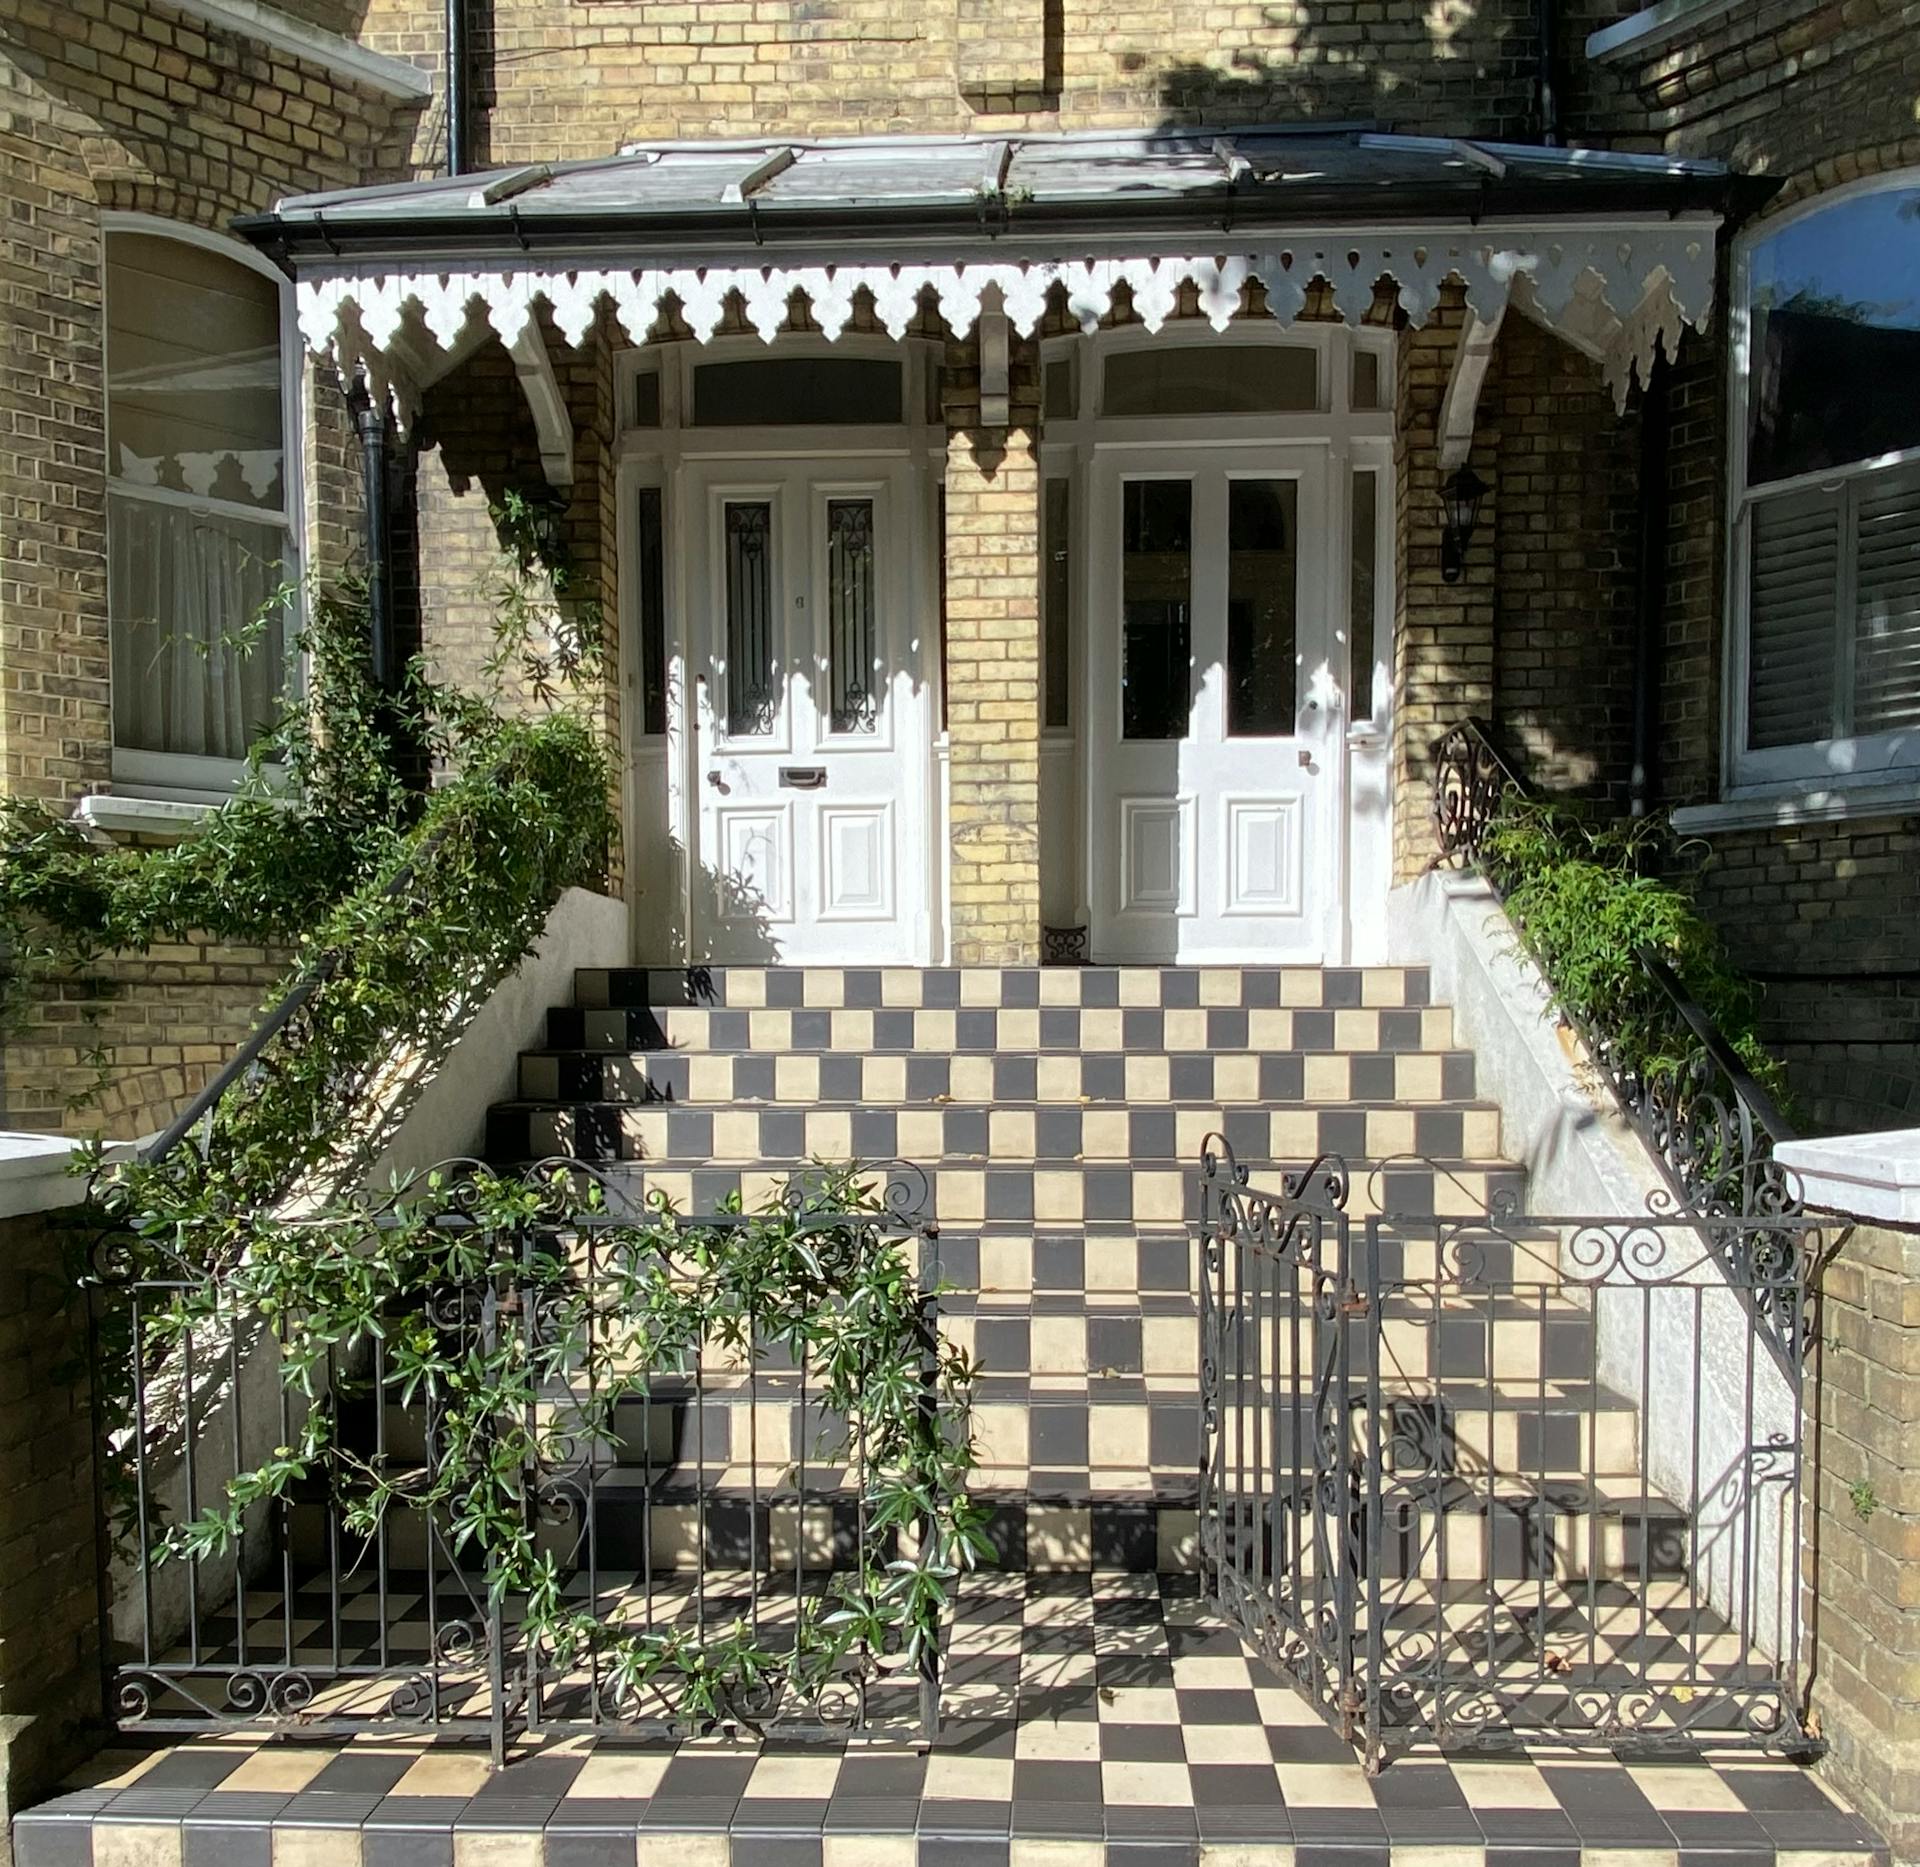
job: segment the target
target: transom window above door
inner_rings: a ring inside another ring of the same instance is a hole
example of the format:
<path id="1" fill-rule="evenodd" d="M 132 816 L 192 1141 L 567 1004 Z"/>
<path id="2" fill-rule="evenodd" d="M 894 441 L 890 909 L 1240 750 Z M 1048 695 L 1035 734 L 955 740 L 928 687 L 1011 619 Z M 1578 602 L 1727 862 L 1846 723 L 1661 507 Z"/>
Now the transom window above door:
<path id="1" fill-rule="evenodd" d="M 737 359 L 698 363 L 693 369 L 692 425 L 768 427 L 850 425 L 893 426 L 904 420 L 904 368 L 898 359 L 804 356 Z"/>

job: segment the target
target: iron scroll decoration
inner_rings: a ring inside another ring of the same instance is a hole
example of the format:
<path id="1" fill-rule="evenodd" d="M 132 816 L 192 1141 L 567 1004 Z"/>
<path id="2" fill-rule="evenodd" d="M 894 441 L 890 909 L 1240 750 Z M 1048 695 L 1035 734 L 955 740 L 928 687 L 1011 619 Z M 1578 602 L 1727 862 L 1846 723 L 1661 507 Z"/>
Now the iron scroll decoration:
<path id="1" fill-rule="evenodd" d="M 1798 1367 L 1719 1390 L 1697 1374 L 1706 1344 L 1738 1310 L 1797 1312 L 1819 1241 L 1803 1214 L 1760 1220 L 1645 1211 L 1547 1220 L 1524 1215 L 1513 1191 L 1411 1155 L 1371 1164 L 1360 1215 L 1349 1214 L 1345 1163 L 1323 1160 L 1258 1186 L 1222 1139 L 1210 1136 L 1197 1173 L 1202 1390 L 1199 1540 L 1207 1599 L 1264 1658 L 1287 1673 L 1371 1772 L 1409 1743 L 1496 1752 L 1524 1744 L 1618 1744 L 1657 1755 L 1730 1744 L 1803 1756 L 1820 1748 L 1800 1717 L 1798 1625 L 1790 1566 L 1770 1581 L 1748 1558 L 1719 1574 L 1715 1550 L 1768 1548 L 1804 1505 L 1805 1409 Z M 1737 1456 L 1700 1496 L 1641 1481 L 1638 1505 L 1614 1501 L 1611 1456 L 1594 1432 L 1496 1438 L 1484 1398 L 1496 1338 L 1524 1372 L 1505 1375 L 1514 1403 L 1549 1418 L 1599 1393 L 1602 1309 L 1632 1342 L 1685 1325 L 1695 1340 L 1640 1377 L 1655 1384 L 1610 1404 L 1642 1411 L 1642 1444 L 1718 1408 Z M 1611 1595 L 1617 1583 L 1658 1594 L 1622 1645 L 1592 1615 Z M 1768 1249 L 1736 1260 L 1725 1239 L 1765 1229 Z M 1774 1588 L 1790 1606 L 1771 1636 L 1759 1632 Z M 1547 1277 L 1568 1294 L 1559 1308 L 1539 1296 Z M 1725 1663 L 1729 1639 L 1746 1649 L 1739 1665 Z M 1582 1578 L 1609 1582 L 1598 1598 Z"/>
<path id="2" fill-rule="evenodd" d="M 1657 1162 L 1668 1185 L 1648 1198 L 1654 1211 L 1753 1220 L 1751 1230 L 1714 1228 L 1710 1235 L 1725 1255 L 1736 1285 L 1753 1303 L 1771 1352 L 1798 1360 L 1811 1338 L 1803 1303 L 1785 1314 L 1780 1281 L 1768 1275 L 1767 1254 L 1778 1246 L 1770 1224 L 1804 1210 L 1797 1180 L 1772 1154 L 1776 1144 L 1796 1137 L 1792 1126 L 1658 952 L 1643 946 L 1633 955 L 1647 981 L 1649 1008 L 1669 1029 L 1677 1062 L 1649 1071 L 1630 1059 L 1616 1036 L 1559 1005 L 1559 1013 L 1577 1037 L 1612 1096 Z M 1449 729 L 1431 747 L 1434 868 L 1481 868 L 1486 834 L 1510 799 L 1527 796 L 1527 786 L 1500 750 L 1487 724 L 1470 718 Z"/>

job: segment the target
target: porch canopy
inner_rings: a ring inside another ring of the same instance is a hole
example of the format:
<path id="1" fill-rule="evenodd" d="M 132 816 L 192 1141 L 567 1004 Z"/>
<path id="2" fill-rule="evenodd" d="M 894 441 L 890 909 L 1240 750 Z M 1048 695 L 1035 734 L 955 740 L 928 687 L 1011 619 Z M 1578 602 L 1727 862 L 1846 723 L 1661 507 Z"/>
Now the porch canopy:
<path id="1" fill-rule="evenodd" d="M 1704 329 L 1711 308 L 1717 227 L 1758 187 L 1712 162 L 1307 127 L 1021 135 L 635 144 L 610 157 L 294 197 L 237 227 L 295 274 L 301 327 L 309 346 L 365 370 L 404 416 L 416 393 L 490 330 L 531 367 L 545 362 L 533 308 L 544 301 L 564 342 L 581 344 L 605 304 L 634 343 L 645 344 L 669 305 L 703 343 L 718 330 L 737 291 L 749 323 L 771 343 L 797 290 L 829 339 L 845 331 L 863 287 L 882 326 L 901 337 L 931 293 L 948 328 L 965 336 L 987 315 L 1030 335 L 1057 284 L 1073 316 L 1091 330 L 1126 286 L 1135 315 L 1157 330 L 1190 281 L 1210 322 L 1224 328 L 1255 280 L 1273 317 L 1292 322 L 1318 279 L 1348 322 L 1362 320 L 1387 282 L 1410 321 L 1423 323 L 1447 280 L 1457 280 L 1483 333 L 1514 303 L 1602 361 L 1620 397 L 1663 339 L 1670 355 L 1684 322 Z"/>

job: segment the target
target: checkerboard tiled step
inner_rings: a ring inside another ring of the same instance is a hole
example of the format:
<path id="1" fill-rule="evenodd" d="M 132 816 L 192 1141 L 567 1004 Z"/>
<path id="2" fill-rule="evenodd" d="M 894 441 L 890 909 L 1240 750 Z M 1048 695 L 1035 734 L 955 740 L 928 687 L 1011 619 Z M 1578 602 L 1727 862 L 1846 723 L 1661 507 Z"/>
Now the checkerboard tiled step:
<path id="1" fill-rule="evenodd" d="M 1367 1104 L 1425 1107 L 1468 1104 L 1475 1094 L 1473 1053 L 1443 1047 L 1346 1051 L 1330 1047 L 1178 1052 L 1146 1048 L 1101 1052 L 1066 1050 L 804 1052 L 625 1050 L 617 1040 L 601 1048 L 549 1049 L 522 1053 L 517 1081 L 521 1099 L 535 1102 L 643 1104 L 669 1103 L 721 1108 L 744 1104 L 932 1107 L 939 1104 L 1268 1106 Z M 596 1024 L 593 1031 L 618 1040 L 624 1030 Z"/>
<path id="2" fill-rule="evenodd" d="M 1420 967 L 1143 967 L 1001 968 L 985 967 L 871 968 L 738 966 L 732 967 L 579 969 L 575 976 L 575 1002 L 583 1006 L 704 1007 L 719 1009 L 796 1009 L 1129 1008 L 1133 1009 L 1260 1008 L 1341 1009 L 1422 1006 L 1431 1002 L 1428 972 Z"/>
<path id="3" fill-rule="evenodd" d="M 1328 1009 L 1217 1006 L 1167 1009 L 1079 1007 L 839 1010 L 821 1009 L 717 1010 L 706 1006 L 598 1007 L 578 1005 L 549 1011 L 547 1050 L 639 1053 L 665 1051 L 849 1056 L 870 1053 L 984 1057 L 1057 1055 L 1173 1057 L 1228 1053 L 1290 1055 L 1321 1053 L 1369 1055 L 1454 1051 L 1452 1016 L 1446 1008 L 1403 1007 Z"/>
<path id="4" fill-rule="evenodd" d="M 909 1160 L 952 1166 L 993 1162 L 1162 1164 L 1184 1171 L 1211 1134 L 1223 1133 L 1239 1158 L 1255 1162 L 1311 1159 L 1322 1153 L 1370 1161 L 1415 1154 L 1434 1159 L 1490 1161 L 1500 1153 L 1499 1113 L 1491 1104 L 1407 1109 L 1398 1105 L 1276 1108 L 1172 1104 L 1106 1108 L 997 1102 L 992 1104 L 885 1107 L 820 1103 L 805 1107 L 736 1107 L 503 1104 L 491 1113 L 488 1144 L 497 1157 L 537 1159 L 554 1153 L 658 1163 L 731 1162 L 801 1164 L 818 1159 Z"/>
<path id="5" fill-rule="evenodd" d="M 1172 1159 L 1156 1162 L 950 1159 L 919 1163 L 927 1176 L 927 1211 L 943 1227 L 1069 1226 L 1150 1227 L 1170 1234 L 1184 1225 L 1191 1198 L 1188 1169 Z M 634 1209 L 659 1197 L 684 1214 L 710 1213 L 737 1199 L 750 1211 L 777 1201 L 809 1157 L 753 1162 L 638 1162 L 624 1155 L 616 1121 L 584 1133 L 570 1123 L 534 1129 L 516 1127 L 498 1109 L 489 1122 L 489 1158 L 504 1166 L 561 1155 L 628 1169 L 618 1193 Z M 1497 1195 L 1524 1186 L 1524 1170 L 1500 1162 L 1460 1161 L 1408 1167 L 1354 1183 L 1346 1209 L 1356 1221 L 1382 1210 L 1469 1217 Z M 1273 1182 L 1277 1168 L 1254 1176 L 1256 1186 Z M 828 1153 L 821 1159 L 848 1159 L 849 1153 Z"/>
<path id="6" fill-rule="evenodd" d="M 964 1584 L 946 1658 L 946 1725 L 924 1755 L 905 1743 L 792 1745 L 713 1740 L 679 1746 L 555 1735 L 523 1745 L 497 1777 L 474 1747 L 393 1733 L 349 1744 L 240 1736 L 106 1756 L 61 1795 L 16 1819 L 17 1867 L 230 1867 L 450 1867 L 1118 1867 L 1575 1867 L 1583 1859 L 1626 1867 L 1885 1867 L 1885 1846 L 1808 1771 L 1786 1761 L 1730 1750 L 1679 1761 L 1517 1750 L 1482 1759 L 1417 1750 L 1370 1778 L 1310 1705 L 1207 1613 L 1189 1574 L 984 1574 Z M 1532 1669 L 1540 1645 L 1572 1653 L 1638 1651 L 1656 1669 L 1726 1637 L 1712 1616 L 1667 1606 L 1657 1588 L 1526 1586 L 1488 1609 L 1446 1590 L 1407 1596 L 1407 1626 L 1455 1615 L 1496 1666 Z M 388 1640 L 396 1654 L 424 1654 L 430 1634 L 416 1598 L 395 1613 Z M 325 1599 L 296 1599 L 293 1617 L 322 1663 L 330 1656 Z M 261 1596 L 262 1620 L 280 1626 L 279 1599 Z"/>

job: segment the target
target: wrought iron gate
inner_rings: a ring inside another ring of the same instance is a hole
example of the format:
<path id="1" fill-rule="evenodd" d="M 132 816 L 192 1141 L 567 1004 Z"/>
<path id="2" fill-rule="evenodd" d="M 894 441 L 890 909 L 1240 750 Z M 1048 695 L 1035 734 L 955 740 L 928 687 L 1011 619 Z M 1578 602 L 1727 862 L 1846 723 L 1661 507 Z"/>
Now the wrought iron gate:
<path id="1" fill-rule="evenodd" d="M 1286 1671 L 1373 1768 L 1413 1740 L 1455 1748 L 1607 1741 L 1668 1750 L 1737 1743 L 1800 1752 L 1815 1748 L 1800 1717 L 1798 1571 L 1809 1221 L 1668 1214 L 1529 1220 L 1467 1177 L 1427 1162 L 1386 1162 L 1355 1188 L 1344 1163 L 1326 1158 L 1261 1190 L 1215 1136 L 1198 1173 L 1202 1392 L 1201 1552 L 1210 1598 L 1261 1654 Z"/>

